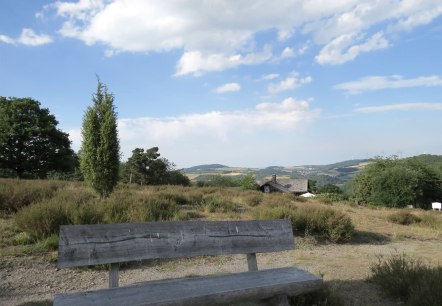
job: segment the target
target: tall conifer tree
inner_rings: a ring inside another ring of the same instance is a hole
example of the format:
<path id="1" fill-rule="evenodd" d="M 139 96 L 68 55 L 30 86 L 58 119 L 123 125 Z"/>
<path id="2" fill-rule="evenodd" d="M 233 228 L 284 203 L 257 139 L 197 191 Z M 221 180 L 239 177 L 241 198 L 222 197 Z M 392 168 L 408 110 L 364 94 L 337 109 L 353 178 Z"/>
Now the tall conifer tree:
<path id="1" fill-rule="evenodd" d="M 114 94 L 108 93 L 106 85 L 103 85 L 98 78 L 97 92 L 93 95 L 93 106 L 88 108 L 83 119 L 82 135 L 83 139 L 80 157 L 80 165 L 85 179 L 91 187 L 99 193 L 102 198 L 107 197 L 110 195 L 117 183 L 119 167 L 119 142 L 117 130 L 117 117 L 114 105 Z"/>

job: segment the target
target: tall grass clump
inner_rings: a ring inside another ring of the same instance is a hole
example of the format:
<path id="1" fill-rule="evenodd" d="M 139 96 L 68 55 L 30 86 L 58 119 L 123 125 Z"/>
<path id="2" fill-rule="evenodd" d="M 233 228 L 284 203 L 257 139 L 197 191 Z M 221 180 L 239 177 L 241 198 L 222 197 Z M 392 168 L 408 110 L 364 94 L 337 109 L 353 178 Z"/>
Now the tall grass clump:
<path id="1" fill-rule="evenodd" d="M 438 306 L 442 300 L 442 266 L 434 267 L 425 266 L 420 260 L 409 258 L 404 254 L 395 254 L 388 258 L 378 257 L 378 262 L 372 265 L 371 270 L 372 274 L 368 280 L 377 286 L 385 295 L 402 300 L 406 305 L 413 306 L 425 305 L 428 306 Z"/>
<path id="2" fill-rule="evenodd" d="M 216 194 L 204 197 L 203 204 L 206 211 L 210 213 L 224 213 L 233 212 L 237 211 L 238 207 L 238 205 L 232 202 L 231 199 L 225 196 L 219 195 L 214 195 Z"/>
<path id="3" fill-rule="evenodd" d="M 410 225 L 412 224 L 421 222 L 421 218 L 420 218 L 409 212 L 404 210 L 391 214 L 388 216 L 388 220 L 393 223 L 404 225 Z"/>
<path id="4" fill-rule="evenodd" d="M 64 187 L 67 183 L 63 182 L 42 180 L 29 180 L 7 179 L 0 179 L 0 210 L 9 213 L 17 212 L 22 208 L 34 203 L 36 203 L 44 199 L 48 199 L 59 189 Z"/>

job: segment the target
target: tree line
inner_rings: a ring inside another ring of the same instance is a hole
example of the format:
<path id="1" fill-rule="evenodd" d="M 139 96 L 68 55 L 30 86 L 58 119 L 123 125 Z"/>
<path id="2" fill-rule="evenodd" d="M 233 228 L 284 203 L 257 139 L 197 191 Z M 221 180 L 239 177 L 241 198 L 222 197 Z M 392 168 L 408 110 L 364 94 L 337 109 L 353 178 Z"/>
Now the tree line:
<path id="1" fill-rule="evenodd" d="M 190 181 L 181 171 L 174 169 L 175 165 L 164 158 L 160 158 L 158 146 L 145 150 L 136 147 L 126 163 L 120 163 L 120 149 L 117 128 L 117 115 L 114 104 L 114 95 L 108 92 L 107 86 L 98 80 L 97 89 L 92 98 L 92 106 L 88 107 L 83 118 L 82 131 L 82 145 L 78 154 L 72 150 L 69 135 L 58 128 L 58 122 L 53 114 L 48 109 L 41 106 L 40 102 L 31 98 L 0 97 L 0 177 L 12 177 L 33 179 L 58 178 L 84 180 L 102 197 L 107 197 L 112 191 L 119 180 L 128 183 L 157 185 L 164 184 L 172 184 L 189 185 Z"/>

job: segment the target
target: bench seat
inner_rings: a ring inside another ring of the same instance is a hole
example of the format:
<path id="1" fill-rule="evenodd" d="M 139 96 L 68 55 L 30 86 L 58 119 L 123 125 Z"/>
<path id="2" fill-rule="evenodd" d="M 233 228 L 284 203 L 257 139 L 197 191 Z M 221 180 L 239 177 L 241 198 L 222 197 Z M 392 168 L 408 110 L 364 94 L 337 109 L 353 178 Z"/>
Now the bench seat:
<path id="1" fill-rule="evenodd" d="M 259 299 L 264 299 L 283 294 L 294 295 L 316 290 L 322 285 L 322 279 L 297 268 L 290 267 L 222 275 L 195 277 L 139 283 L 130 286 L 67 294 L 57 294 L 54 301 L 54 305 L 76 306 L 99 305 L 107 306 L 132 305 L 140 306 L 145 305 L 169 306 L 192 305 L 220 305 L 240 301 Z"/>

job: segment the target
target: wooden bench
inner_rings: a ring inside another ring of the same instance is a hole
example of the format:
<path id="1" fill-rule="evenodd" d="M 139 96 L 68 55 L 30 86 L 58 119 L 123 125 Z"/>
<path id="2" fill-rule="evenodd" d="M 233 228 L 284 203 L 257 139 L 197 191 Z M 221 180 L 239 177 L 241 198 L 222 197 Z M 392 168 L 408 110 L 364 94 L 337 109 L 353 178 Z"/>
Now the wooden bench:
<path id="1" fill-rule="evenodd" d="M 291 223 L 287 220 L 255 220 L 253 221 L 201 221 L 157 222 L 62 226 L 60 232 L 58 264 L 59 268 L 106 264 L 110 264 L 109 279 L 109 289 L 102 289 L 84 292 L 64 294 L 56 294 L 53 305 L 162 305 L 221 305 L 236 302 L 268 299 L 265 304 L 288 305 L 287 295 L 296 295 L 319 289 L 322 279 L 307 272 L 293 267 L 271 269 L 258 271 L 256 253 L 273 252 L 295 249 Z M 247 254 L 248 272 L 211 276 L 182 278 L 169 280 L 144 282 L 118 288 L 119 263 L 151 259 L 161 259 L 222 254 Z"/>

